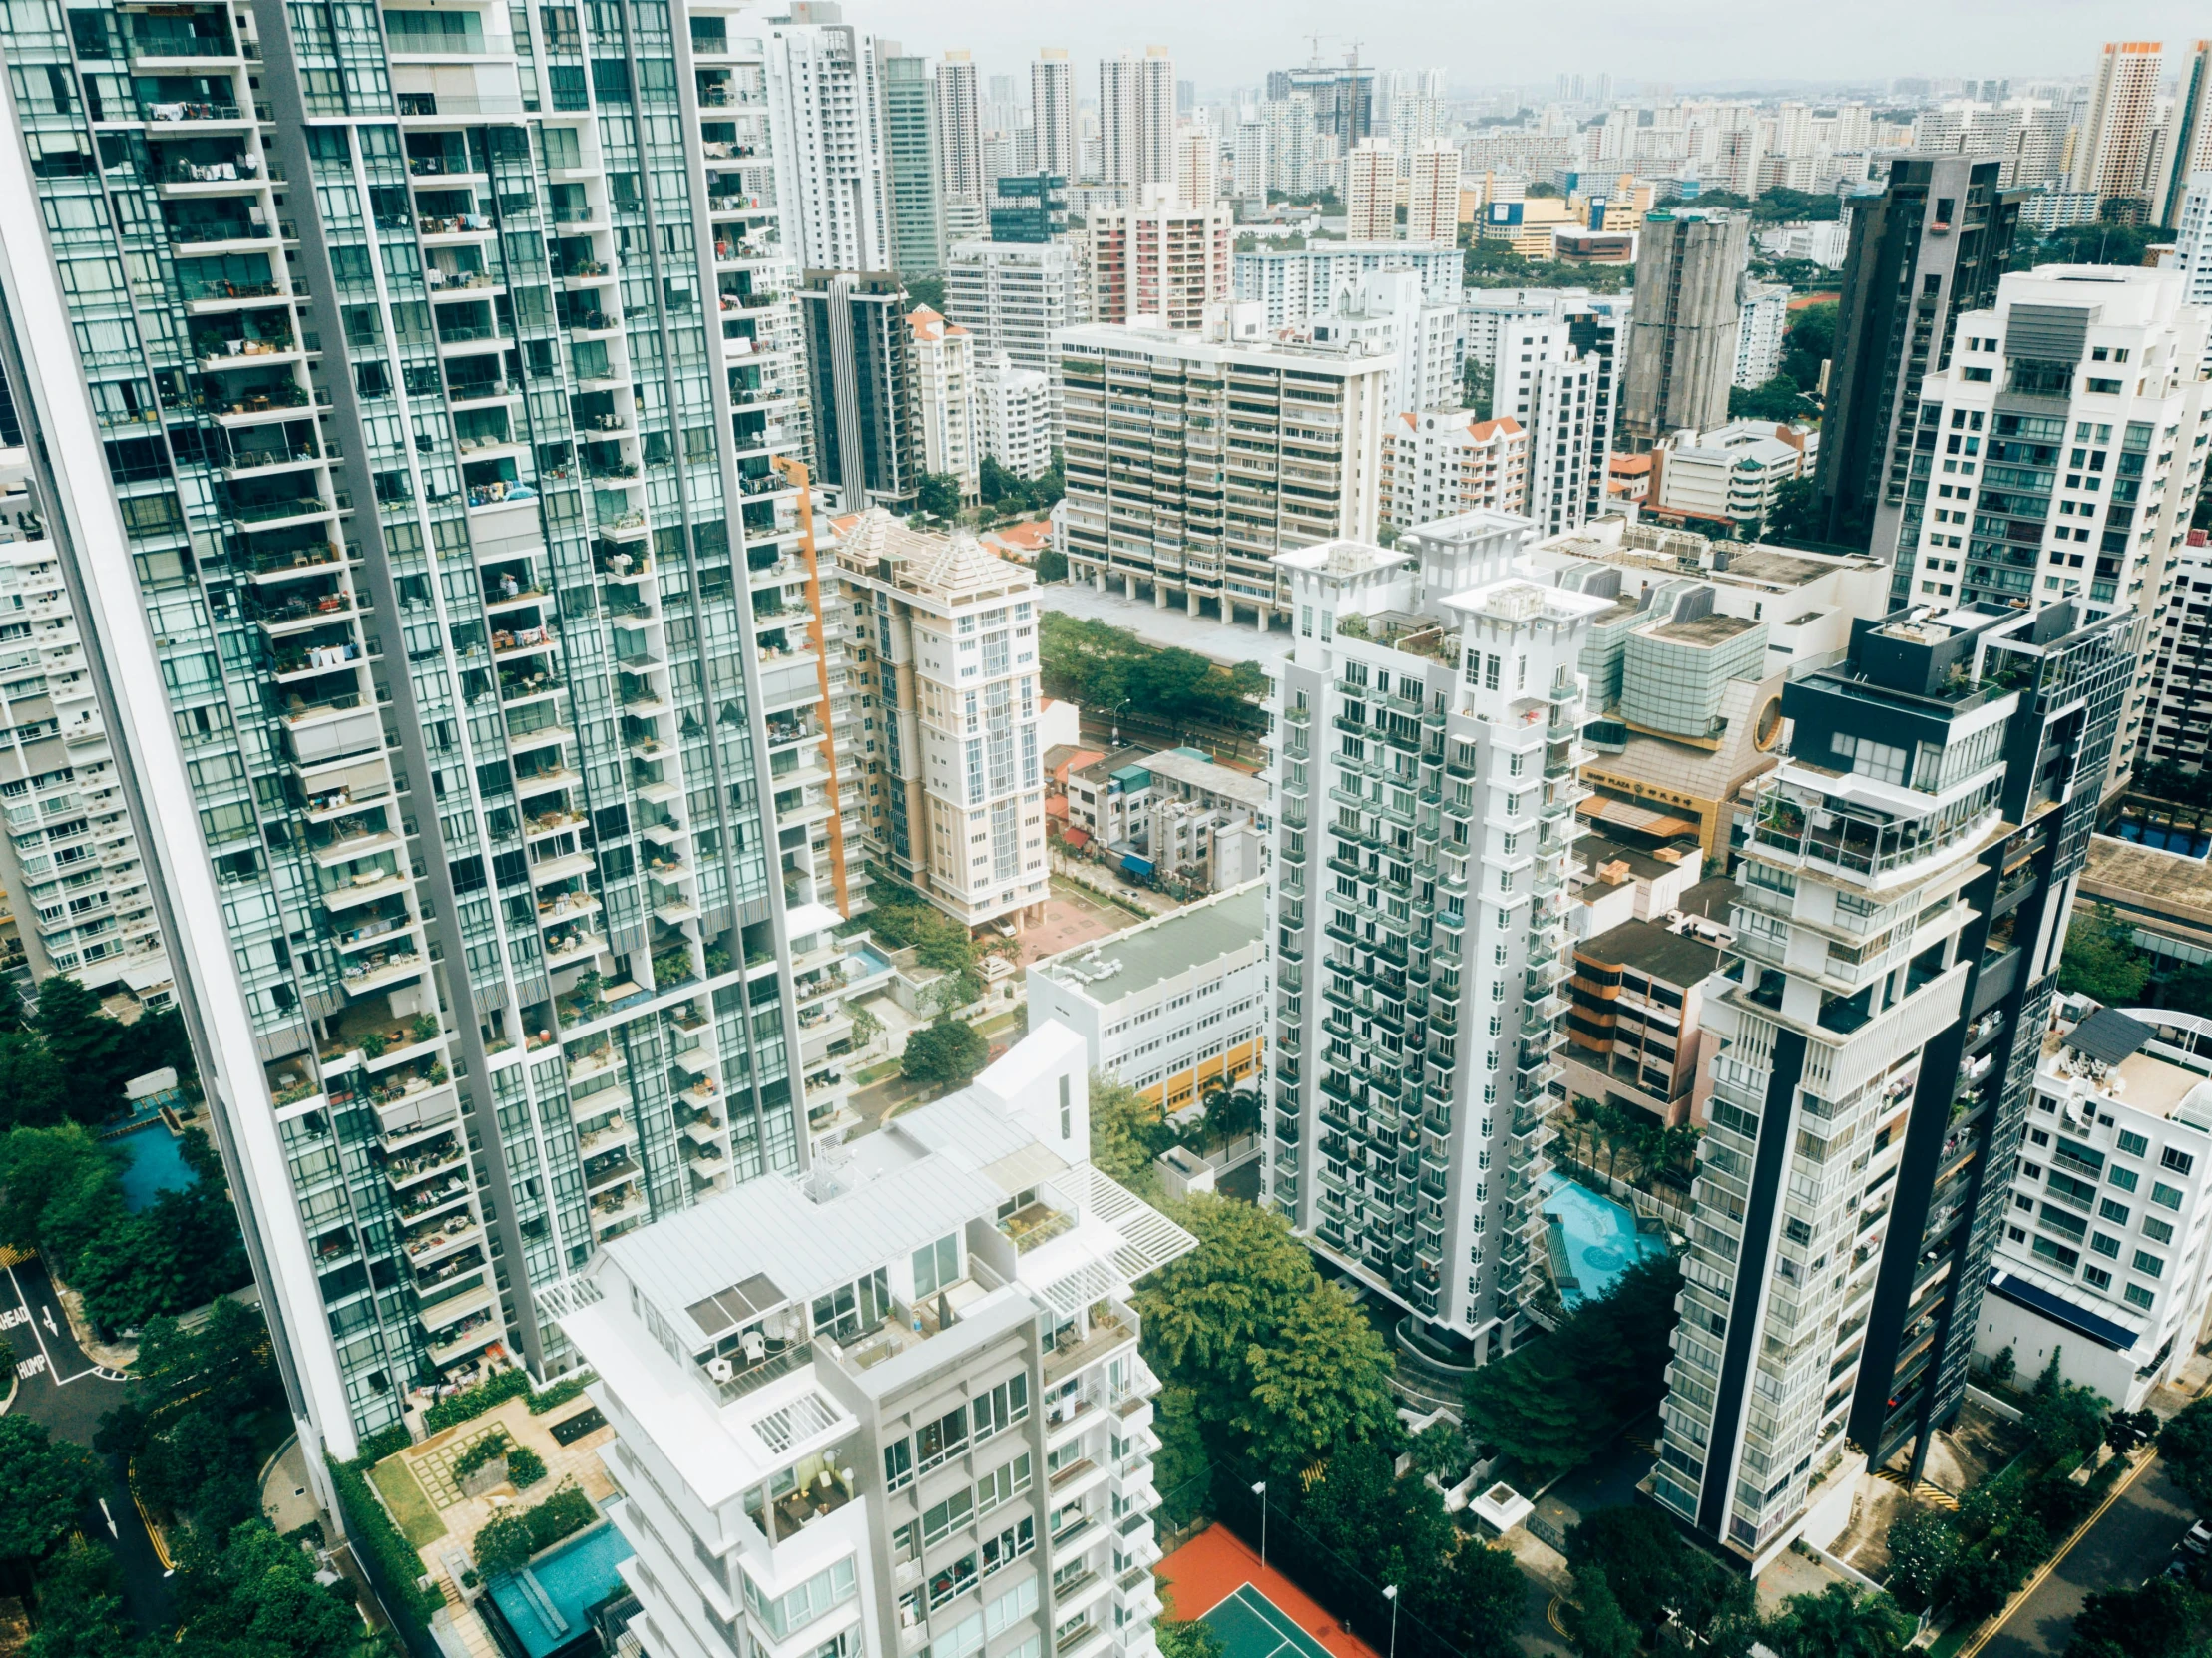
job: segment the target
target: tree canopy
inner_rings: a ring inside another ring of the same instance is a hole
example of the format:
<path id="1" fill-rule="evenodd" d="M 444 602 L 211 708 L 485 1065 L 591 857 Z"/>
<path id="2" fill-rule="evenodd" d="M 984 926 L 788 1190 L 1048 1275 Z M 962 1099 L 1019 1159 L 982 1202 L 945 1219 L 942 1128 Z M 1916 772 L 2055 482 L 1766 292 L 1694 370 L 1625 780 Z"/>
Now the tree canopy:
<path id="1" fill-rule="evenodd" d="M 946 1012 L 930 1024 L 909 1033 L 901 1061 L 902 1074 L 909 1079 L 948 1089 L 965 1086 L 984 1066 L 989 1052 L 988 1042 L 974 1027 Z"/>
<path id="2" fill-rule="evenodd" d="M 1728 412 L 1731 419 L 1766 420 L 1782 423 L 1819 418 L 1819 406 L 1801 391 L 1796 381 L 1787 374 L 1779 372 L 1756 388 L 1730 387 Z"/>
<path id="3" fill-rule="evenodd" d="M 1256 662 L 1226 668 L 1189 649 L 1151 645 L 1132 630 L 1048 610 L 1041 618 L 1042 668 L 1047 692 L 1109 715 L 1125 703 L 1151 717 L 1173 723 L 1205 723 L 1243 732 L 1263 729 L 1266 715 L 1256 698 L 1264 693 L 1265 675 Z"/>
<path id="4" fill-rule="evenodd" d="M 360 1619 L 346 1599 L 314 1582 L 315 1564 L 297 1545 L 277 1535 L 265 1520 L 256 1518 L 236 1526 L 223 1540 L 191 1538 L 177 1577 L 180 1624 L 172 1650 L 182 1658 L 366 1658 L 380 1649 L 362 1630 Z"/>
<path id="5" fill-rule="evenodd" d="M 2212 1400 L 2198 1398 L 2168 1420 L 2158 1435 L 2158 1447 L 2165 1472 L 2178 1483 L 2199 1509 L 2212 1508 Z"/>
<path id="6" fill-rule="evenodd" d="M 94 1457 L 81 1446 L 52 1439 L 47 1428 L 18 1414 L 0 1417 L 0 1559 L 32 1562 L 48 1554 L 77 1526 L 81 1514 L 97 1494 L 101 1483 Z"/>
<path id="7" fill-rule="evenodd" d="M 1868 1594 L 1848 1584 L 1832 1583 L 1822 1593 L 1791 1596 L 1781 1613 L 1767 1622 L 1760 1631 L 1760 1640 L 1780 1658 L 1898 1658 L 1916 1631 L 1916 1623 L 1885 1593 Z"/>
<path id="8" fill-rule="evenodd" d="M 2132 944 L 2132 929 L 2110 905 L 2099 904 L 2091 917 L 2076 916 L 2069 925 L 2059 967 L 2058 988 L 2062 993 L 2085 995 L 2107 1006 L 2136 1006 L 2150 975 L 2149 957 Z"/>

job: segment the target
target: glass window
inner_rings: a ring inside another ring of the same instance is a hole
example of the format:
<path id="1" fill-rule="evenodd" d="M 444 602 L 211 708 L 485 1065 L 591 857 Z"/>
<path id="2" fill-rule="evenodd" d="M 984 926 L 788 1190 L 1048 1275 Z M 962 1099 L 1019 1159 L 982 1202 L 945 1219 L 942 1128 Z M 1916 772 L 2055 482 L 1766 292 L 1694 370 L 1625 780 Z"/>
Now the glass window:
<path id="1" fill-rule="evenodd" d="M 2154 1182 L 2151 1195 L 2152 1201 L 2166 1208 L 2177 1210 L 2181 1207 L 2184 1194 L 2179 1190 L 2160 1182 Z"/>
<path id="2" fill-rule="evenodd" d="M 939 1289 L 958 1281 L 959 1274 L 957 1237 L 949 1235 L 913 1253 L 912 1260 L 917 1298 L 935 1293 Z"/>
<path id="3" fill-rule="evenodd" d="M 2144 1134 L 2123 1130 L 2116 1135 L 2117 1150 L 2127 1155 L 2138 1156 L 2144 1155 L 2148 1148 L 2148 1140 Z"/>
<path id="4" fill-rule="evenodd" d="M 2147 1251 L 2138 1249 L 2133 1253 L 2132 1269 L 2150 1278 L 2162 1277 L 2163 1259 Z"/>

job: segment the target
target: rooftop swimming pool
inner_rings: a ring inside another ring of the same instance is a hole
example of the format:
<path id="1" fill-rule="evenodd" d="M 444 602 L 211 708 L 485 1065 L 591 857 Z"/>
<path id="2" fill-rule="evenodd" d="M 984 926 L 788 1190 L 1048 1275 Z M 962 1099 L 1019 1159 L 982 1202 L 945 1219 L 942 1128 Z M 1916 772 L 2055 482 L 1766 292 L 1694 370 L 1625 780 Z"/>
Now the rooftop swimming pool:
<path id="1" fill-rule="evenodd" d="M 1638 1232 L 1633 1211 L 1613 1200 L 1587 1189 L 1554 1170 L 1544 1174 L 1539 1183 L 1540 1198 L 1548 1224 L 1548 1240 L 1562 1301 L 1567 1307 L 1603 1297 L 1622 1274 L 1642 1258 L 1667 1252 L 1667 1244 L 1663 1232 Z"/>
<path id="2" fill-rule="evenodd" d="M 857 944 L 848 947 L 845 952 L 848 963 L 848 978 L 866 980 L 892 971 L 892 965 L 887 958 L 867 944 Z"/>
<path id="3" fill-rule="evenodd" d="M 634 1552 L 615 1524 L 605 1521 L 537 1559 L 519 1573 L 493 1581 L 487 1592 L 498 1616 L 531 1658 L 545 1658 L 564 1651 L 590 1632 L 589 1610 L 624 1589 L 617 1567 Z"/>

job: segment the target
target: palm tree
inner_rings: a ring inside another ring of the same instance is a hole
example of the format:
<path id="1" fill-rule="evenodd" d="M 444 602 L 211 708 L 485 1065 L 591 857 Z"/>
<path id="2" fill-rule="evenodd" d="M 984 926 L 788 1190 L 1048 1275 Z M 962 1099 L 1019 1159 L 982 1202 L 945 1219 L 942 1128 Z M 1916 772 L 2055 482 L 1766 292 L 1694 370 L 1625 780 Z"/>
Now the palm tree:
<path id="1" fill-rule="evenodd" d="M 1835 1582 L 1820 1594 L 1791 1596 L 1782 1613 L 1761 1630 L 1761 1640 L 1781 1658 L 1898 1658 L 1917 1626 L 1886 1593 L 1863 1595 L 1850 1585 Z"/>

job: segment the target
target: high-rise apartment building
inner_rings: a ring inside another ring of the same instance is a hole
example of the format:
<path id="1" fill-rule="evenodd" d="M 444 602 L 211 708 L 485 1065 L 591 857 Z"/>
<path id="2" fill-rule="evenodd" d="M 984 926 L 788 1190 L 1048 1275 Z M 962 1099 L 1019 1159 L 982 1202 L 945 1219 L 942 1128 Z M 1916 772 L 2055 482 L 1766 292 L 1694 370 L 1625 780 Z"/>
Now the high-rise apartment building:
<path id="1" fill-rule="evenodd" d="M 2132 629 L 2124 617 L 2089 622 L 2067 602 L 2039 608 L 1919 609 L 1856 622 L 1847 659 L 1783 686 L 1783 715 L 1792 722 L 1787 757 L 1758 783 L 1730 950 L 1703 989 L 1703 1027 L 1721 1042 L 1698 1170 L 1654 1493 L 1678 1515 L 1758 1569 L 1802 1533 L 1825 1543 L 1847 1523 L 1859 1471 L 1903 1463 L 1904 1478 L 1919 1478 L 1934 1430 L 1956 1418 L 2027 1108 L 2070 907 L 2126 689 Z"/>
<path id="2" fill-rule="evenodd" d="M 1412 148 L 1406 233 L 1407 241 L 1454 249 L 1459 244 L 1461 157 L 1457 146 L 1441 139 L 1429 139 Z"/>
<path id="3" fill-rule="evenodd" d="M 1072 66 L 1066 49 L 1045 48 L 1031 67 L 1031 113 L 1035 139 L 1035 169 L 1073 181 L 1079 176 Z"/>
<path id="4" fill-rule="evenodd" d="M 978 451 L 1006 470 L 1024 478 L 1038 478 L 1050 469 L 1056 443 L 1051 379 L 1047 374 L 1018 366 L 1004 353 L 993 356 L 979 355 L 976 373 L 976 432 Z"/>
<path id="5" fill-rule="evenodd" d="M 936 91 L 929 61 L 919 56 L 888 55 L 878 68 L 883 101 L 883 169 L 888 193 L 892 264 L 901 275 L 929 274 L 943 269 L 947 245 L 942 200 Z"/>
<path id="6" fill-rule="evenodd" d="M 1094 210 L 1087 225 L 1092 319 L 1104 323 L 1145 322 L 1180 332 L 1193 332 L 1202 327 L 1208 307 L 1227 301 L 1231 293 L 1234 228 L 1233 211 L 1218 201 L 1198 208 L 1174 201 L 1167 189 L 1148 185 L 1133 206 Z"/>
<path id="7" fill-rule="evenodd" d="M 1386 241 L 1395 239 L 1398 175 L 1397 155 L 1387 140 L 1372 138 L 1361 141 L 1345 158 L 1346 238 L 1361 241 Z"/>
<path id="8" fill-rule="evenodd" d="M 1427 300 L 1434 304 L 1458 304 L 1461 297 L 1463 258 L 1457 249 L 1384 239 L 1376 242 L 1316 241 L 1301 249 L 1236 252 L 1232 258 L 1232 280 L 1236 300 L 1261 304 L 1267 328 L 1279 329 L 1331 314 L 1339 296 L 1353 289 L 1361 277 L 1371 272 L 1405 269 L 1419 273 Z"/>
<path id="9" fill-rule="evenodd" d="M 975 337 L 928 306 L 917 306 L 907 317 L 912 346 L 914 411 L 920 439 L 919 463 L 925 470 L 957 479 L 963 507 L 980 499 L 978 471 L 980 460 L 974 421 L 976 386 Z"/>
<path id="10" fill-rule="evenodd" d="M 1053 343 L 1056 331 L 1089 320 L 1084 307 L 1082 280 L 1075 250 L 1065 244 L 992 242 L 965 242 L 952 248 L 946 269 L 946 315 L 976 337 L 978 355 L 1005 354 L 1021 367 L 1049 374 L 1058 360 Z"/>
<path id="11" fill-rule="evenodd" d="M 1268 127 L 1264 120 L 1251 119 L 1238 121 L 1233 133 L 1233 168 L 1232 195 L 1240 202 L 1257 208 L 1265 206 L 1269 182 Z"/>
<path id="12" fill-rule="evenodd" d="M 989 210 L 990 239 L 999 242 L 1048 243 L 1066 240 L 1069 221 L 1067 177 L 1043 172 L 999 177 L 994 182 Z"/>
<path id="13" fill-rule="evenodd" d="M 865 513 L 839 540 L 838 569 L 865 615 L 888 748 L 883 776 L 889 793 L 887 853 L 899 876 L 930 902 L 970 928 L 1006 920 L 1041 920 L 1048 882 L 1038 717 L 1042 700 L 1035 577 L 1027 568 L 993 556 L 964 531 L 946 537 L 910 530 L 888 512 Z"/>
<path id="14" fill-rule="evenodd" d="M 763 37 L 767 113 L 777 135 L 773 160 L 773 200 L 779 214 L 782 240 L 799 269 L 881 270 L 891 265 L 890 197 L 886 176 L 885 109 L 877 79 L 878 61 L 872 37 L 844 23 L 770 22 Z"/>
<path id="15" fill-rule="evenodd" d="M 163 940 L 150 868 L 133 824 L 127 770 L 117 762 L 93 669 L 98 643 L 78 612 L 63 547 L 52 538 L 10 391 L 0 382 L 0 674 L 11 711 L 0 749 L 0 970 L 38 980 L 65 973 L 104 998 L 120 995 L 151 1009 L 174 1003 L 173 969 Z"/>
<path id="16" fill-rule="evenodd" d="M 1779 371 L 1788 322 L 1788 308 L 1792 290 L 1785 284 L 1760 283 L 1746 279 L 1742 291 L 1736 361 L 1733 385 L 1747 389 L 1763 385 Z"/>
<path id="17" fill-rule="evenodd" d="M 1897 564 L 1899 583 L 1910 584 L 1910 558 L 1898 557 L 1916 539 L 1927 496 L 1911 475 L 1924 378 L 1949 365 L 1959 316 L 1993 302 L 2017 226 L 2018 199 L 1999 190 L 2001 163 L 1962 156 L 1892 158 L 1884 194 L 1855 205 L 1833 351 L 1821 459 L 1815 485 L 1826 541 L 1867 548 L 1877 558 Z M 1901 604 L 1912 588 L 1902 585 L 1893 590 Z"/>
<path id="18" fill-rule="evenodd" d="M 2188 177 L 2171 223 L 2175 240 L 2175 265 L 2184 275 L 2184 303 L 2199 307 L 2212 307 L 2212 167 Z M 2208 341 L 2207 369 L 2212 371 L 2212 341 Z"/>
<path id="19" fill-rule="evenodd" d="M 771 1179 L 612 1249 L 556 1311 L 600 1376 L 592 1394 L 616 1432 L 607 1464 L 623 1494 L 610 1513 L 636 1554 L 623 1567 L 643 1609 L 625 1638 L 651 1656 L 788 1645 L 1011 1658 L 1148 1658 L 1155 1650 L 1153 1403 L 1159 1384 L 1140 1356 L 1131 1284 L 1196 1246 L 1192 1237 L 1089 1163 L 1086 1046 L 1077 1033 L 1051 1022 L 957 1094 L 908 1112 L 797 1178 Z"/>
<path id="20" fill-rule="evenodd" d="M 1546 537 L 1578 527 L 1604 509 L 1618 400 L 1619 320 L 1612 310 L 1563 303 L 1550 315 L 1507 321 L 1501 325 L 1491 395 L 1493 413 L 1512 417 L 1527 435 L 1529 457 L 1524 510 Z"/>
<path id="21" fill-rule="evenodd" d="M 1749 222 L 1742 215 L 1673 210 L 1647 213 L 1641 232 L 1619 410 L 1619 438 L 1622 449 L 1641 454 L 1670 430 L 1721 424 L 1727 417 L 1728 390 L 1733 381 L 1740 321 L 1740 283 L 1748 266 Z"/>
<path id="22" fill-rule="evenodd" d="M 1131 592 L 1144 583 L 1161 609 L 1175 593 L 1193 615 L 1210 599 L 1224 622 L 1247 610 L 1263 628 L 1289 606 L 1287 586 L 1270 562 L 1282 550 L 1343 538 L 1373 539 L 1380 508 L 1380 448 L 1387 408 L 1388 362 L 1329 350 L 1280 345 L 1264 337 L 1255 316 L 1238 307 L 1200 334 L 1099 324 L 1060 332 L 1057 370 L 1067 485 L 1065 545 L 1072 577 L 1103 590 L 1110 576 Z"/>
<path id="23" fill-rule="evenodd" d="M 1386 427 L 1382 456 L 1382 521 L 1400 529 L 1481 510 L 1518 515 L 1524 513 L 1527 492 L 1528 438 L 1511 416 L 1482 420 L 1466 409 L 1432 408 L 1400 412 Z"/>
<path id="24" fill-rule="evenodd" d="M 1214 207 L 1220 201 L 1220 145 L 1211 130 L 1201 121 L 1189 121 L 1179 127 L 1174 138 L 1174 199 L 1184 207 L 1202 208 Z"/>
<path id="25" fill-rule="evenodd" d="M 8 27 L 4 51 L 45 90 L 98 61 L 99 103 L 6 94 L 8 120 L 51 162 L 0 161 L 0 196 L 82 227 L 48 249 L 20 238 L 0 267 L 15 331 L 0 347 L 30 428 L 33 474 L 92 653 L 167 938 L 286 1382 L 305 1437 L 349 1456 L 360 1433 L 397 1423 L 418 1389 L 505 1360 L 548 1374 L 571 1358 L 536 1302 L 617 1234 L 763 1172 L 800 1169 L 840 983 L 790 963 L 836 921 L 845 887 L 818 716 L 825 700 L 811 560 L 788 458 L 805 435 L 787 400 L 793 333 L 768 172 L 781 154 L 769 90 L 779 44 L 730 30 L 732 9 L 700 0 L 676 34 L 642 16 L 608 40 L 593 15 L 440 10 L 331 14 L 89 10 L 69 35 Z"/>
<path id="26" fill-rule="evenodd" d="M 987 168 L 976 69 L 968 51 L 947 51 L 935 69 L 935 81 L 941 189 L 945 198 L 967 204 L 982 204 L 995 172 Z"/>
<path id="27" fill-rule="evenodd" d="M 1504 1351 L 1543 1280 L 1542 1197 L 1548 1112 L 1564 1098 L 1553 1056 L 1563 1036 L 1567 860 L 1576 833 L 1583 684 L 1576 666 L 1589 620 L 1612 601 L 1514 573 L 1528 521 L 1482 511 L 1410 530 L 1392 551 L 1344 541 L 1281 555 L 1295 610 L 1295 650 L 1277 667 L 1271 768 L 1279 824 L 1269 914 L 1277 964 L 1264 1197 L 1328 1259 L 1411 1312 L 1428 1348 L 1463 1366 Z"/>
<path id="28" fill-rule="evenodd" d="M 894 273 L 808 270 L 799 291 L 816 419 L 814 484 L 835 492 L 837 510 L 849 513 L 880 505 L 904 512 L 913 510 L 919 487 L 913 348 L 904 285 Z"/>
<path id="29" fill-rule="evenodd" d="M 1141 55 L 1126 53 L 1099 63 L 1100 183 L 1122 190 L 1125 202 L 1135 202 L 1143 186 L 1173 187 L 1173 140 L 1176 127 L 1173 64 L 1166 48 L 1153 45 Z"/>
<path id="30" fill-rule="evenodd" d="M 1277 332 L 1282 340 L 1392 360 L 1387 395 L 1390 408 L 1397 412 L 1456 408 L 1462 394 L 1463 339 L 1458 305 L 1429 303 L 1419 273 L 1405 269 L 1369 270 L 1343 284 L 1325 314 Z"/>
<path id="31" fill-rule="evenodd" d="M 2191 774 L 2203 771 L 2212 747 L 2212 550 L 2195 541 L 2180 548 L 2144 653 L 2149 657 L 2148 705 L 2139 739 L 2142 763 L 2174 765 Z"/>
<path id="32" fill-rule="evenodd" d="M 2155 41 L 2106 42 L 2091 77 L 2087 113 L 2076 142 L 2071 179 L 2072 191 L 2095 196 L 2100 207 L 2117 202 L 2139 218 L 2151 217 L 2156 183 L 2151 176 L 2158 154 L 2153 132 L 2158 123 L 2161 44 Z"/>
<path id="33" fill-rule="evenodd" d="M 2149 732 L 2154 632 L 2203 483 L 2201 438 L 2212 434 L 2212 383 L 2199 378 L 2210 318 L 2185 302 L 2181 272 L 2123 267 L 2048 265 L 2002 277 L 1993 307 L 1961 316 L 1952 366 L 1924 382 L 1914 462 L 1915 482 L 1929 485 L 1927 524 L 1915 548 L 1900 547 L 1898 561 L 1915 594 L 1957 585 L 1961 598 L 2012 603 L 2073 598 L 2092 616 L 2117 611 L 2130 617 L 2140 657 L 2105 792 L 2122 784 Z"/>

